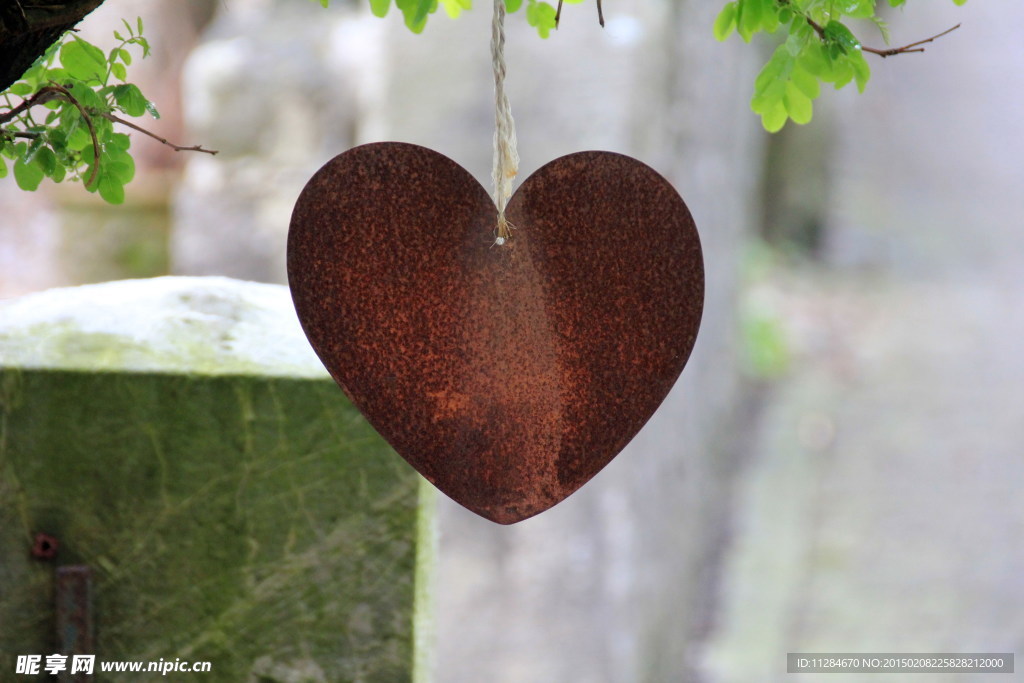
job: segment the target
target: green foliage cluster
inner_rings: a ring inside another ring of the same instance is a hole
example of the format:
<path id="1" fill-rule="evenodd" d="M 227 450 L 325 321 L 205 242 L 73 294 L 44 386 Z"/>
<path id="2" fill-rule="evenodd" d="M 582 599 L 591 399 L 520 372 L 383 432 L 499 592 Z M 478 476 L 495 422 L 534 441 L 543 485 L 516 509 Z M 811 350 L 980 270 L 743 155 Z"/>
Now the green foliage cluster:
<path id="1" fill-rule="evenodd" d="M 403 16 L 406 26 L 415 33 L 423 32 L 429 15 L 435 13 L 440 3 L 450 18 L 456 18 L 465 10 L 471 9 L 473 0 L 395 0 L 395 4 Z M 541 38 L 547 38 L 555 27 L 556 8 L 544 0 L 525 0 L 525 17 L 528 24 L 536 29 Z M 369 0 L 372 12 L 375 16 L 382 17 L 386 16 L 391 6 L 391 0 Z M 516 13 L 524 4 L 524 0 L 504 0 L 507 13 Z M 579 4 L 585 0 L 563 0 L 567 4 Z M 326 8 L 331 0 L 315 0 Z"/>
<path id="2" fill-rule="evenodd" d="M 877 13 L 876 0 L 733 0 L 725 5 L 715 20 L 714 33 L 717 39 L 724 40 L 735 31 L 748 43 L 758 33 L 774 34 L 782 29 L 786 35 L 756 79 L 751 104 L 753 111 L 761 116 L 764 128 L 771 132 L 779 131 L 789 119 L 799 124 L 810 122 L 813 112 L 813 102 L 820 94 L 822 84 L 831 84 L 838 90 L 853 81 L 862 93 L 871 75 L 871 69 L 864 55 L 864 48 L 846 23 L 850 18 L 874 22 L 888 44 L 888 31 L 885 23 Z M 907 0 L 884 0 L 892 7 L 903 6 Z M 957 5 L 964 5 L 967 0 L 952 0 Z"/>
<path id="3" fill-rule="evenodd" d="M 136 85 L 126 82 L 127 68 L 132 62 L 131 47 L 140 50 L 143 58 L 149 55 L 150 47 L 143 35 L 144 25 L 140 17 L 133 26 L 124 20 L 125 35 L 115 30 L 116 45 L 106 53 L 95 45 L 70 32 L 48 49 L 19 80 L 0 96 L 0 179 L 8 174 L 8 160 L 13 161 L 13 173 L 19 188 L 34 192 L 46 177 L 57 183 L 69 178 L 82 181 L 89 192 L 97 192 L 107 202 L 118 205 L 124 201 L 124 186 L 134 177 L 135 165 L 129 150 L 131 141 L 128 135 L 116 132 L 114 126 L 120 113 L 134 118 L 147 114 L 159 119 L 159 113 Z M 38 110 L 46 111 L 45 116 L 38 116 Z M 12 98 L 22 98 L 17 104 Z"/>

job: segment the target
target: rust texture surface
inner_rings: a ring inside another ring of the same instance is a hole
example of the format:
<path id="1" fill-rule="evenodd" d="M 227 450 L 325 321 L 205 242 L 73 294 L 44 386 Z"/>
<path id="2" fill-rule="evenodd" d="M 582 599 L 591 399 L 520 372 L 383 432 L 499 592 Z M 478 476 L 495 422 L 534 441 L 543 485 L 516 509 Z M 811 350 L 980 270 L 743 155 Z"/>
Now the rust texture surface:
<path id="1" fill-rule="evenodd" d="M 56 568 L 55 578 L 56 629 L 58 652 L 67 657 L 66 668 L 57 675 L 60 681 L 76 682 L 91 680 L 93 676 L 80 672 L 72 673 L 72 655 L 96 655 L 96 643 L 93 630 L 92 597 L 92 573 L 90 567 L 83 565 L 67 565 Z"/>
<path id="2" fill-rule="evenodd" d="M 577 490 L 617 455 L 656 410 L 681 372 L 695 341 L 702 312 L 704 280 L 700 242 L 690 212 L 670 184 L 649 167 L 629 157 L 609 152 L 582 152 L 555 159 L 528 178 L 511 199 L 505 215 L 515 227 L 508 243 L 495 244 L 496 209 L 486 190 L 456 162 L 426 148 L 403 143 L 378 143 L 357 147 L 334 158 L 312 177 L 295 206 L 288 241 L 288 275 L 296 310 L 312 346 L 339 385 L 385 439 L 420 473 L 461 505 L 495 522 L 510 524 L 545 510 Z"/>

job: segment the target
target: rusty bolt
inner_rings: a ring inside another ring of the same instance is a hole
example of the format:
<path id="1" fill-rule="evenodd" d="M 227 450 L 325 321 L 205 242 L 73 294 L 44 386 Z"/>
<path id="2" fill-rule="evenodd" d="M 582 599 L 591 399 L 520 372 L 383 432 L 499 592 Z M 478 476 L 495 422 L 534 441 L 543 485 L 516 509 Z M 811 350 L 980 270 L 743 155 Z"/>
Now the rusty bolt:
<path id="1" fill-rule="evenodd" d="M 59 541 L 53 536 L 39 531 L 35 536 L 31 552 L 32 557 L 41 560 L 48 561 L 54 559 L 59 548 Z"/>

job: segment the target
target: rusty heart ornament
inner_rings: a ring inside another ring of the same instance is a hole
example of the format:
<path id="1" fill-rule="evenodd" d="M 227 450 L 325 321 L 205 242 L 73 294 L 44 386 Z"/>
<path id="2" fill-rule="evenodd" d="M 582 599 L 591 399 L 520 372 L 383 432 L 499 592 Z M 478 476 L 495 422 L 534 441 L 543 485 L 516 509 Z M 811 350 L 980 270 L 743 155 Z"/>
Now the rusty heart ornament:
<path id="1" fill-rule="evenodd" d="M 334 379 L 383 438 L 431 483 L 468 509 L 497 523 L 511 524 L 541 512 L 569 496 L 609 463 L 645 424 L 673 386 L 694 345 L 702 313 L 704 286 L 702 252 L 694 222 L 682 199 L 664 178 L 636 159 L 610 152 L 581 152 L 555 159 L 530 176 L 511 198 L 504 214 L 513 228 L 506 243 L 494 238 L 498 210 L 485 189 L 461 166 L 437 152 L 411 144 L 388 142 L 360 146 L 334 157 L 312 177 L 295 205 L 288 240 L 288 276 L 296 311 L 310 343 Z"/>

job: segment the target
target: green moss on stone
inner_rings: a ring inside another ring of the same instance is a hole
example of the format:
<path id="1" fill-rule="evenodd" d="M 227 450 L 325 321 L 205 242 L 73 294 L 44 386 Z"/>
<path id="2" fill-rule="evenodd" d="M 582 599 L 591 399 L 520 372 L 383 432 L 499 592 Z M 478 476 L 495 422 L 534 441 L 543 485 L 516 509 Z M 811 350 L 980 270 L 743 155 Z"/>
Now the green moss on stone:
<path id="1" fill-rule="evenodd" d="M 206 659 L 214 663 L 210 681 L 412 681 L 414 660 L 427 661 L 417 649 L 414 618 L 425 631 L 425 589 L 432 560 L 432 509 L 418 476 L 375 433 L 330 380 L 179 374 L 0 369 L 0 557 L 0 671 L 13 671 L 15 655 L 52 652 L 52 566 L 28 558 L 33 533 L 44 530 L 61 540 L 59 563 L 85 563 L 94 568 L 98 655 L 105 660 Z"/>

